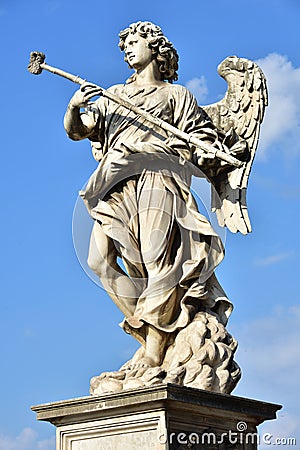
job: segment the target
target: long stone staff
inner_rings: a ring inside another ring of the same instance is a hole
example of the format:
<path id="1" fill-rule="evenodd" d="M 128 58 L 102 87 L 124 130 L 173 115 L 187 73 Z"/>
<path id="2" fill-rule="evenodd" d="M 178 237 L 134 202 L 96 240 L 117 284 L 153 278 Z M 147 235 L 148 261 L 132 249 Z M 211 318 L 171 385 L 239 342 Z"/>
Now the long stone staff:
<path id="1" fill-rule="evenodd" d="M 149 122 L 171 133 L 180 139 L 194 145 L 207 154 L 211 158 L 216 157 L 236 167 L 242 167 L 243 162 L 224 152 L 215 148 L 211 145 L 204 142 L 180 130 L 163 120 L 153 116 L 147 112 L 137 107 L 130 102 L 117 96 L 98 86 L 100 93 L 97 95 L 101 95 L 121 105 L 127 109 L 146 119 Z M 35 51 L 30 53 L 30 61 L 28 67 L 28 71 L 33 74 L 37 75 L 41 73 L 43 69 L 55 74 L 59 75 L 80 85 L 86 82 L 86 80 L 57 68 L 56 68 L 45 63 L 45 53 Z"/>

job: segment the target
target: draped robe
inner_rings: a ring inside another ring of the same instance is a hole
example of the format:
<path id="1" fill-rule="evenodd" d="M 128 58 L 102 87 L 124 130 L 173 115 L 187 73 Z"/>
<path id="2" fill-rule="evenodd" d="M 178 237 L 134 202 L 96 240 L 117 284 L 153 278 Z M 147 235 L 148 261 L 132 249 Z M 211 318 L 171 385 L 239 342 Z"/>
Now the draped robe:
<path id="1" fill-rule="evenodd" d="M 196 203 L 190 191 L 191 176 L 197 174 L 194 161 L 194 149 L 184 142 L 119 105 L 105 98 L 101 98 L 88 107 L 82 115 L 83 123 L 87 114 L 94 125 L 90 137 L 94 154 L 99 164 L 81 195 L 92 218 L 100 224 L 104 232 L 113 242 L 130 278 L 136 287 L 135 311 L 133 317 L 125 317 L 123 326 L 126 331 L 144 340 L 144 324 L 149 324 L 166 333 L 173 333 L 187 326 L 198 310 L 211 311 L 218 315 L 221 322 L 226 323 L 232 308 L 213 271 L 223 258 L 224 250 L 221 240 L 205 216 L 199 213 Z M 154 87 L 137 87 L 131 84 L 113 86 L 110 91 L 152 114 L 170 123 L 179 129 L 213 145 L 218 145 L 218 136 L 213 126 L 190 92 L 181 86 L 167 83 Z"/>

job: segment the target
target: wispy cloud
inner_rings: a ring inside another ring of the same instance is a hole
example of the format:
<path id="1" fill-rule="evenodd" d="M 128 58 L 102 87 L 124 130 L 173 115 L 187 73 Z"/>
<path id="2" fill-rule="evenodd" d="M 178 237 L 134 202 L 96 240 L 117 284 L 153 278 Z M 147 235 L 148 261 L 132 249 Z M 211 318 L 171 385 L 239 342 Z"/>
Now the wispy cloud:
<path id="1" fill-rule="evenodd" d="M 0 435 L 0 450 L 55 450 L 55 439 L 53 435 L 53 438 L 43 440 L 39 440 L 37 434 L 32 428 L 26 428 L 17 436 Z"/>
<path id="2" fill-rule="evenodd" d="M 30 328 L 28 327 L 24 329 L 24 337 L 29 338 L 35 337 L 35 332 Z"/>
<path id="3" fill-rule="evenodd" d="M 262 258 L 256 260 L 255 263 L 256 265 L 263 266 L 267 266 L 279 263 L 289 258 L 294 255 L 294 251 L 288 251 L 290 252 L 285 252 L 279 253 Z"/>
<path id="4" fill-rule="evenodd" d="M 48 0 L 44 5 L 46 13 L 51 14 L 56 12 L 61 6 L 61 1 L 55 0 Z"/>
<path id="5" fill-rule="evenodd" d="M 265 159 L 271 150 L 275 149 L 285 154 L 286 157 L 293 158 L 300 154 L 300 67 L 294 67 L 292 63 L 287 56 L 274 53 L 256 61 L 263 71 L 267 79 L 268 90 L 269 94 L 269 103 L 261 131 L 259 148 L 256 156 L 261 159 Z M 205 76 L 189 80 L 185 86 L 193 93 L 200 104 L 205 101 L 208 93 L 207 85 Z M 224 97 L 223 94 L 220 99 Z"/>
<path id="6" fill-rule="evenodd" d="M 269 94 L 269 105 L 267 109 L 261 132 L 260 143 L 257 156 L 262 159 L 265 158 L 272 148 L 275 148 L 291 158 L 300 154 L 300 68 L 294 66 L 287 56 L 273 53 L 260 60 L 256 61 L 266 75 Z"/>
<path id="7" fill-rule="evenodd" d="M 276 447 L 276 439 L 279 439 L 282 444 L 287 448 L 298 448 L 294 445 L 298 443 L 297 437 L 298 431 L 300 427 L 300 416 L 292 414 L 285 414 L 279 413 L 279 418 L 275 421 L 265 423 L 261 428 L 260 433 L 260 443 L 259 450 L 265 450 Z M 292 441 L 288 441 L 288 439 L 295 439 L 295 443 Z M 290 445 L 287 443 L 290 442 Z M 280 445 L 278 442 L 278 446 Z"/>
<path id="8" fill-rule="evenodd" d="M 265 174 L 263 176 L 257 173 L 253 173 L 251 177 L 252 177 L 252 182 L 256 184 L 256 185 L 264 190 L 268 190 L 274 193 L 278 196 L 285 200 L 299 200 L 300 196 L 300 188 L 298 179 L 294 177 L 290 178 L 288 182 L 285 180 L 281 180 L 277 178 L 272 177 Z"/>
<path id="9" fill-rule="evenodd" d="M 234 333 L 239 341 L 239 350 L 236 358 L 243 371 L 243 376 L 236 393 L 241 395 L 282 404 L 284 409 L 278 413 L 277 421 L 266 422 L 260 429 L 260 437 L 265 433 L 270 433 L 275 438 L 283 438 L 288 437 L 295 438 L 298 444 L 300 440 L 300 409 L 298 399 L 296 394 L 299 390 L 300 368 L 300 305 L 290 306 L 277 306 L 266 316 L 239 326 Z M 263 445 L 263 441 L 260 449 L 271 448 L 270 444 Z"/>
<path id="10" fill-rule="evenodd" d="M 206 80 L 204 76 L 199 77 L 201 78 L 194 78 L 188 81 L 187 81 L 186 85 L 187 89 L 191 91 L 196 98 L 199 103 L 204 102 L 207 96 L 208 92 L 208 90 Z"/>

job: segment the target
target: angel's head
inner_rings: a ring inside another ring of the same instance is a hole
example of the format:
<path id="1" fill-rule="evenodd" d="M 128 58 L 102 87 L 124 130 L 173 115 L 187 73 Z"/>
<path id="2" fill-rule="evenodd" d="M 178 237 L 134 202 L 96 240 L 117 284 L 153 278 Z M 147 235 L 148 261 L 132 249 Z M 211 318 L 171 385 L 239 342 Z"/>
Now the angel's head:
<path id="1" fill-rule="evenodd" d="M 160 73 L 162 81 L 167 81 L 171 83 L 177 80 L 178 76 L 177 72 L 178 68 L 178 55 L 176 50 L 173 45 L 163 34 L 160 27 L 150 22 L 137 22 L 132 24 L 127 28 L 119 33 L 119 46 L 122 51 L 125 51 L 125 41 L 129 35 L 140 37 L 146 40 L 147 47 L 151 50 L 151 57 L 157 61 L 157 65 Z M 131 62 L 126 54 L 125 60 L 131 68 Z M 129 81 L 134 81 L 134 75 L 130 77 Z"/>

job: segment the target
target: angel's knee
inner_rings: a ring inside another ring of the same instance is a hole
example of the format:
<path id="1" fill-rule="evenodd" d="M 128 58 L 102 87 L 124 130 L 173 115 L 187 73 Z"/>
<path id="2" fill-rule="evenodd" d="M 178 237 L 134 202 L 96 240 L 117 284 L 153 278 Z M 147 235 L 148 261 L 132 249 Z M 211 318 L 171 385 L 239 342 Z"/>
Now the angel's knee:
<path id="1" fill-rule="evenodd" d="M 104 271 L 105 263 L 104 259 L 99 255 L 92 254 L 90 253 L 87 260 L 87 263 L 91 270 L 100 276 L 103 272 Z"/>
<path id="2" fill-rule="evenodd" d="M 90 244 L 89 253 L 87 261 L 88 266 L 100 277 L 106 274 L 109 269 L 109 267 L 113 265 L 116 258 L 116 252 L 114 246 L 109 237 L 107 237 L 99 227 L 95 228 L 92 234 Z"/>

